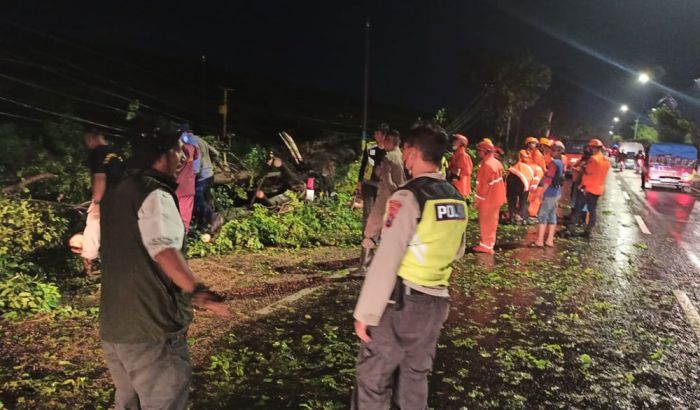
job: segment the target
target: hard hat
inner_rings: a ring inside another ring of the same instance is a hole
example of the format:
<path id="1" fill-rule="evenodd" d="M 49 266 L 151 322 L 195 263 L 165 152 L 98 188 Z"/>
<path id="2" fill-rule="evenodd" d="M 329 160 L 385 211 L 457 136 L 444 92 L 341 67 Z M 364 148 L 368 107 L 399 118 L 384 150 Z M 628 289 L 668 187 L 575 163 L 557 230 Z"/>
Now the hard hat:
<path id="1" fill-rule="evenodd" d="M 565 152 L 565 147 L 563 143 L 560 141 L 556 141 L 552 146 L 552 148 L 554 148 L 558 149 L 563 152 L 564 150 Z"/>
<path id="2" fill-rule="evenodd" d="M 594 138 L 590 140 L 587 145 L 593 147 L 604 147 L 604 145 L 601 140 Z"/>
<path id="3" fill-rule="evenodd" d="M 544 137 L 542 137 L 539 139 L 539 143 L 540 145 L 551 146 L 551 142 L 548 138 Z"/>
<path id="4" fill-rule="evenodd" d="M 468 144 L 468 138 L 461 134 L 454 134 L 453 137 L 454 140 L 459 143 L 466 147 Z"/>
<path id="5" fill-rule="evenodd" d="M 533 137 L 527 137 L 525 140 L 525 145 L 527 145 L 531 143 L 538 143 L 538 142 L 537 138 Z"/>
<path id="6" fill-rule="evenodd" d="M 481 142 L 476 145 L 476 149 L 488 152 L 493 152 L 495 151 L 495 147 L 489 138 L 484 138 Z"/>
<path id="7" fill-rule="evenodd" d="M 530 158 L 530 156 L 527 150 L 520 150 L 519 153 L 519 160 L 522 162 L 527 162 Z"/>

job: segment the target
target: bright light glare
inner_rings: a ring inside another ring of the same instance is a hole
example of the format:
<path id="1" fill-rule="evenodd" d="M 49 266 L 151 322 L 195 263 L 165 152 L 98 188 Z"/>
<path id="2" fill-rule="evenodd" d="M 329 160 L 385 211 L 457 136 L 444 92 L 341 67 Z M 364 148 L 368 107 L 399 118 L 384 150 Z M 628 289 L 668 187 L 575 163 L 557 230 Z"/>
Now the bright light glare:
<path id="1" fill-rule="evenodd" d="M 651 78 L 650 77 L 647 73 L 640 73 L 638 79 L 638 80 L 640 83 L 645 84 L 650 81 Z"/>
<path id="2" fill-rule="evenodd" d="M 614 116 L 613 121 L 616 123 L 620 121 L 619 117 L 615 117 Z"/>
<path id="3" fill-rule="evenodd" d="M 614 134 L 613 131 L 609 131 L 609 134 L 612 135 Z"/>
<path id="4" fill-rule="evenodd" d="M 629 109 L 628 105 L 627 104 L 623 104 L 620 108 L 620 111 L 624 113 L 628 111 Z"/>

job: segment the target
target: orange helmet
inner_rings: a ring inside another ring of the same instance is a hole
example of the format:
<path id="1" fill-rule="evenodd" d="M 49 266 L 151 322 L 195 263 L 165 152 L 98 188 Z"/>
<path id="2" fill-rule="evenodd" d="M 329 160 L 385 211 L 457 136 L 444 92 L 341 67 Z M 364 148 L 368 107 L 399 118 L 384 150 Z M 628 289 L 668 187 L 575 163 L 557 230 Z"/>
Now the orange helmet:
<path id="1" fill-rule="evenodd" d="M 453 136 L 453 140 L 459 144 L 460 144 L 466 147 L 467 145 L 468 147 L 468 138 L 461 134 L 454 134 Z"/>
<path id="2" fill-rule="evenodd" d="M 588 146 L 595 147 L 604 147 L 604 145 L 601 140 L 597 139 L 598 138 L 593 138 L 588 142 Z"/>
<path id="3" fill-rule="evenodd" d="M 494 152 L 496 148 L 495 147 L 492 142 L 489 138 L 484 138 L 481 142 L 476 145 L 476 149 L 488 152 Z"/>
<path id="4" fill-rule="evenodd" d="M 540 145 L 551 146 L 551 142 L 548 138 L 544 137 L 542 137 L 539 139 L 539 143 Z"/>
<path id="5" fill-rule="evenodd" d="M 524 162 L 528 162 L 530 159 L 530 155 L 527 150 L 523 150 L 525 149 L 519 151 L 519 161 Z"/>
<path id="6" fill-rule="evenodd" d="M 525 139 L 525 143 L 523 144 L 527 145 L 531 143 L 538 143 L 538 142 L 537 138 L 533 137 L 530 136 Z"/>

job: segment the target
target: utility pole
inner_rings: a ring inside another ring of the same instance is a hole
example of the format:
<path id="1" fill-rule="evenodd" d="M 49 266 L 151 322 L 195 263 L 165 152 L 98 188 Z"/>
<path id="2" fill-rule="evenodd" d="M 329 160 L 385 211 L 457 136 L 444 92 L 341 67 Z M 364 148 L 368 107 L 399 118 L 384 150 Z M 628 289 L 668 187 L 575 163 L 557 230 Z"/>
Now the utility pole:
<path id="1" fill-rule="evenodd" d="M 227 128 L 228 106 L 228 91 L 235 91 L 235 89 L 223 87 L 221 87 L 223 90 L 223 104 L 219 106 L 219 112 L 222 116 L 222 141 L 227 140 L 229 148 L 231 148 L 231 140 L 229 136 L 227 139 Z"/>
<path id="2" fill-rule="evenodd" d="M 201 108 L 200 115 L 200 126 L 203 126 L 205 124 L 206 112 L 206 102 L 205 104 L 206 96 L 206 56 L 202 54 L 201 58 L 200 71 L 200 78 L 201 82 L 200 87 L 200 102 Z"/>
<path id="3" fill-rule="evenodd" d="M 551 131 L 553 115 L 553 111 L 550 111 L 548 118 L 548 126 L 545 137 L 547 138 L 551 135 Z"/>
<path id="4" fill-rule="evenodd" d="M 633 140 L 635 140 L 637 139 L 637 135 L 639 122 L 639 116 L 637 116 L 635 121 L 634 134 Z"/>
<path id="5" fill-rule="evenodd" d="M 364 86 L 363 109 L 362 141 L 362 149 L 366 148 L 365 147 L 367 135 L 368 100 L 369 69 L 370 31 L 370 21 L 369 17 L 366 17 L 365 28 L 365 53 L 364 76 Z"/>

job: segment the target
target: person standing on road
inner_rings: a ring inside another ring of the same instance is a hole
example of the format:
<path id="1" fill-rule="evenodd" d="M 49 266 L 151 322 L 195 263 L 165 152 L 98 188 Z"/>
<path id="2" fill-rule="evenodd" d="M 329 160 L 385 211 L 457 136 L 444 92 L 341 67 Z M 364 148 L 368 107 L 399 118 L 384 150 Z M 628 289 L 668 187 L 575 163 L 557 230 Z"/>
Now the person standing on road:
<path id="1" fill-rule="evenodd" d="M 357 189 L 363 200 L 363 214 L 362 225 L 363 233 L 367 225 L 367 222 L 377 195 L 379 177 L 377 170 L 385 155 L 385 151 L 383 146 L 385 136 L 390 130 L 389 125 L 385 123 L 381 123 L 375 130 L 373 135 L 374 141 L 368 143 L 363 152 L 359 173 Z M 369 255 L 363 246 L 361 254 L 360 266 L 356 272 L 361 275 L 362 267 L 369 263 L 366 259 Z"/>
<path id="2" fill-rule="evenodd" d="M 541 190 L 539 187 L 539 182 L 542 178 L 546 167 L 544 157 L 539 145 L 541 143 L 534 137 L 527 137 L 525 141 L 534 173 L 537 180 L 536 188 L 530 190 L 528 196 L 528 212 L 529 216 L 528 223 L 532 224 L 537 222 L 537 216 L 541 202 Z"/>
<path id="3" fill-rule="evenodd" d="M 494 248 L 496 240 L 496 233 L 499 221 L 499 214 L 501 206 L 506 202 L 506 193 L 505 184 L 503 180 L 504 172 L 502 163 L 493 156 L 497 148 L 488 140 L 486 139 L 479 143 L 476 148 L 480 161 L 476 179 L 475 206 L 479 214 L 480 235 L 481 239 L 479 244 L 472 249 L 476 252 L 494 254 Z"/>
<path id="4" fill-rule="evenodd" d="M 546 137 L 542 137 L 539 141 L 539 148 L 542 153 L 542 159 L 540 164 L 545 171 L 552 160 L 552 155 L 551 148 L 553 144 L 553 141 Z"/>
<path id="5" fill-rule="evenodd" d="M 543 180 L 543 200 L 539 212 L 538 238 L 534 244 L 537 248 L 545 246 L 553 247 L 557 223 L 557 218 L 558 202 L 561 196 L 561 189 L 564 179 L 564 165 L 561 156 L 565 149 L 564 144 L 558 141 L 552 145 L 552 160 L 549 164 Z M 547 237 L 545 242 L 545 233 Z"/>
<path id="6" fill-rule="evenodd" d="M 472 159 L 466 149 L 468 145 L 468 140 L 464 135 L 458 134 L 453 134 L 453 143 L 454 155 L 453 155 L 448 168 L 448 175 L 452 183 L 463 196 L 466 201 L 471 194 L 471 177 L 473 169 Z"/>
<path id="7" fill-rule="evenodd" d="M 108 187 L 116 183 L 123 173 L 125 168 L 122 155 L 116 149 L 109 145 L 100 129 L 93 128 L 84 134 L 84 142 L 89 151 L 87 164 L 91 174 L 91 200 L 87 215 L 86 226 L 84 230 L 81 254 L 83 261 L 84 269 L 86 274 L 92 274 L 92 262 L 98 258 L 100 246 L 100 203 Z"/>
<path id="8" fill-rule="evenodd" d="M 596 221 L 596 211 L 598 199 L 604 192 L 606 178 L 610 168 L 610 164 L 603 154 L 604 144 L 598 139 L 591 139 L 588 144 L 588 148 L 591 152 L 591 156 L 583 169 L 579 190 L 572 214 L 567 226 L 566 235 L 570 236 L 576 223 L 580 220 L 582 211 L 586 207 L 589 214 L 589 221 L 585 229 L 585 236 L 590 237 Z"/>
<path id="9" fill-rule="evenodd" d="M 519 160 L 513 166 L 508 169 L 506 180 L 506 190 L 509 213 L 511 224 L 522 223 L 528 218 L 528 202 L 527 200 L 530 188 L 533 184 L 534 175 L 534 171 L 528 163 L 529 159 L 529 153 L 525 150 L 519 151 Z"/>
<path id="10" fill-rule="evenodd" d="M 396 130 L 390 130 L 386 135 L 384 141 L 385 156 L 377 169 L 377 174 L 379 179 L 378 184 L 377 196 L 367 221 L 364 231 L 364 238 L 362 243 L 363 251 L 363 263 L 359 270 L 353 271 L 353 275 L 360 276 L 364 276 L 372 259 L 372 255 L 380 239 L 380 235 L 383 221 L 382 221 L 388 199 L 397 188 L 405 183 L 406 178 L 403 163 L 401 151 L 399 147 L 400 143 L 400 133 Z"/>
<path id="11" fill-rule="evenodd" d="M 215 214 L 212 205 L 212 198 L 211 191 L 214 181 L 214 159 L 219 158 L 221 156 L 218 150 L 206 141 L 193 133 L 189 132 L 188 136 L 195 144 L 199 148 L 200 160 L 200 171 L 195 181 L 194 218 L 198 226 L 202 228 L 209 228 L 212 233 L 216 232 L 223 222 L 223 218 L 219 215 Z"/>
<path id="12" fill-rule="evenodd" d="M 177 186 L 176 191 L 178 202 L 179 211 L 183 222 L 186 235 L 189 231 L 194 208 L 195 194 L 195 182 L 197 161 L 199 161 L 199 152 L 197 146 L 196 147 L 184 132 L 181 136 L 183 159 L 177 172 Z"/>
<path id="13" fill-rule="evenodd" d="M 108 368 L 115 387 L 115 409 L 186 409 L 192 368 L 186 339 L 187 329 L 192 318 L 192 304 L 211 310 L 224 318 L 229 312 L 220 297 L 198 281 L 190 269 L 182 254 L 185 239 L 184 228 L 177 206 L 175 173 L 181 161 L 182 151 L 177 130 L 165 120 L 156 118 L 143 121 L 129 131 L 132 149 L 129 173 L 107 192 L 103 198 L 101 226 L 103 235 L 101 291 L 99 312 L 100 336 Z"/>
<path id="14" fill-rule="evenodd" d="M 442 157 L 447 152 L 449 139 L 441 127 L 429 124 L 418 124 L 411 129 L 405 139 L 402 156 L 405 167 L 411 175 L 411 180 L 391 196 L 386 211 L 381 241 L 363 284 L 354 313 L 356 335 L 362 341 L 356 364 L 356 381 L 352 399 L 352 409 L 384 409 L 390 406 L 392 391 L 394 404 L 402 409 L 426 409 L 428 396 L 428 374 L 431 370 L 441 329 L 449 313 L 448 287 L 453 261 L 464 254 L 464 236 L 467 223 L 465 203 L 461 194 L 439 172 Z"/>

